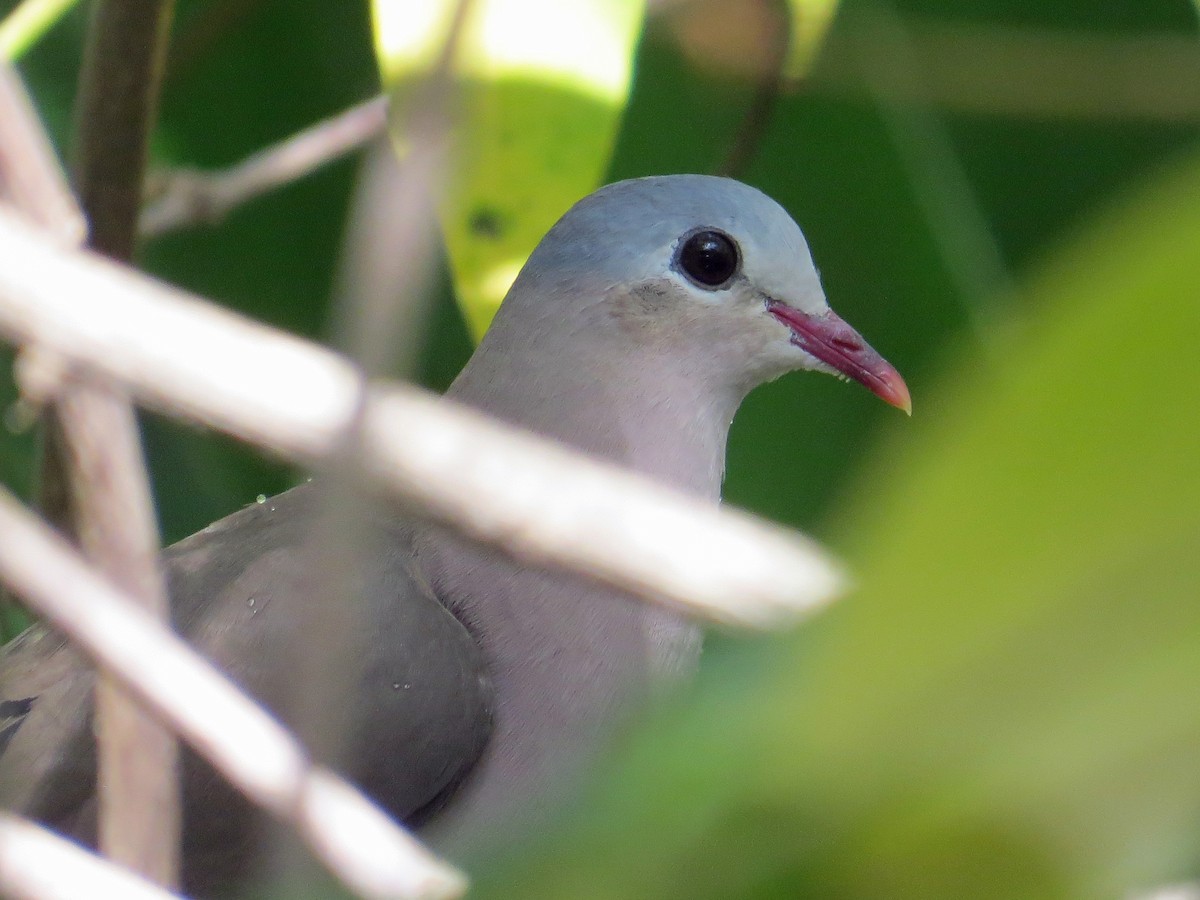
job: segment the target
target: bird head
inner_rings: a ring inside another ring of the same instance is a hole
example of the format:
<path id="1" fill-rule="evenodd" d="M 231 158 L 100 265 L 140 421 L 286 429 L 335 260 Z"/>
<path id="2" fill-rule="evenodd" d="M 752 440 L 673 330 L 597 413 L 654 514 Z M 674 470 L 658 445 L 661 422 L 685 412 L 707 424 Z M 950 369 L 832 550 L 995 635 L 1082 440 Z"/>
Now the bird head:
<path id="1" fill-rule="evenodd" d="M 578 345 L 579 331 L 588 330 L 600 345 L 610 338 L 637 346 L 705 376 L 716 376 L 743 391 L 792 370 L 814 370 L 857 381 L 894 407 L 911 411 L 910 395 L 902 377 L 855 330 L 830 309 L 802 231 L 780 205 L 756 189 L 731 179 L 699 175 L 672 175 L 635 179 L 606 186 L 580 201 L 564 215 L 534 251 L 497 317 L 516 316 L 527 328 L 532 320 L 543 324 L 526 332 L 552 341 L 551 334 L 567 334 Z M 521 305 L 550 296 L 556 300 L 538 311 Z"/>

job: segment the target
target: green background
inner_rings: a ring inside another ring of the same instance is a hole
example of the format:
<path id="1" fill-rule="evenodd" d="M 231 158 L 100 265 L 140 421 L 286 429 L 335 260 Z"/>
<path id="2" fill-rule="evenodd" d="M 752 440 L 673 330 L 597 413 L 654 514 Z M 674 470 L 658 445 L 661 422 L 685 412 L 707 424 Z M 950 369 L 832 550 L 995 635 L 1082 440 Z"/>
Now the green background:
<path id="1" fill-rule="evenodd" d="M 519 859 L 483 864 L 483 893 L 510 896 L 1107 897 L 1200 873 L 1200 379 L 1200 57 L 1196 8 L 1187 2 L 900 2 L 886 6 L 847 0 L 809 79 L 783 92 L 742 177 L 778 199 L 804 227 L 832 305 L 906 376 L 915 402 L 911 421 L 855 385 L 795 374 L 755 392 L 737 418 L 730 441 L 726 500 L 819 535 L 848 560 L 860 588 L 814 625 L 770 640 L 718 637 L 698 689 L 636 738 L 589 795 L 589 813 Z M 180 2 L 154 155 L 159 165 L 223 166 L 379 90 L 366 5 L 301 0 Z M 193 229 L 145 245 L 140 261 L 149 271 L 259 319 L 320 339 L 355 166 L 346 160 L 238 210 L 219 226 Z M 715 169 L 733 144 L 756 86 L 707 52 L 687 53 L 678 36 L 681 16 L 733 42 L 746 11 L 708 3 L 650 17 L 609 178 Z M 144 435 L 167 542 L 300 477 L 226 440 L 148 416 Z M 20 63 L 39 107 L 65 152 L 84 16 L 76 10 Z M 1037 56 L 1048 77 L 1030 86 L 1027 72 L 938 63 L 923 37 L 1053 40 Z M 446 280 L 415 379 L 438 390 L 446 386 L 471 350 Z M 26 492 L 33 464 L 29 434 L 0 434 L 0 479 Z M 1081 78 L 1075 46 L 1114 48 L 1125 65 Z M 1180 70 L 1155 69 L 1143 39 L 1175 40 Z M 1183 98 L 1173 105 L 1128 101 L 1131 72 L 1151 87 L 1138 96 Z M 1075 92 L 1078 108 L 1046 112 L 1044 98 Z M 890 103 L 879 96 L 908 82 L 916 99 Z"/>

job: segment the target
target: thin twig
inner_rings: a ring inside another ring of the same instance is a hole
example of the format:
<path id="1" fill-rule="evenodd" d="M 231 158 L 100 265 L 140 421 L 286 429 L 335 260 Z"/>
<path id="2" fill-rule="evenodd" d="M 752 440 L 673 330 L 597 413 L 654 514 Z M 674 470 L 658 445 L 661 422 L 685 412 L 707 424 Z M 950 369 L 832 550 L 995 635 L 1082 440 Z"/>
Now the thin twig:
<path id="1" fill-rule="evenodd" d="M 11 495 L 0 489 L 0 575 L 35 610 L 166 721 L 249 798 L 278 817 L 293 824 L 322 861 L 349 886 L 367 898 L 435 898 L 460 896 L 465 889 L 463 876 L 431 855 L 424 847 L 354 789 L 328 771 L 311 764 L 302 747 L 278 723 L 180 639 L 140 609 L 134 599 L 98 576 L 69 545 L 23 508 Z"/>
<path id="2" fill-rule="evenodd" d="M 23 215 L 46 234 L 55 236 L 64 246 L 75 247 L 82 243 L 86 234 L 86 223 L 76 204 L 48 138 L 42 128 L 21 79 L 8 64 L 0 60 L 0 204 L 6 204 Z M 55 483 L 62 489 L 60 494 L 51 503 L 61 510 L 67 509 L 66 479 L 60 479 Z M 0 587 L 0 601 L 6 598 Z M 31 5 L 26 3 L 19 9 L 25 9 Z"/>
<path id="3" fill-rule="evenodd" d="M 47 233 L 55 235 L 66 246 L 79 246 L 86 236 L 86 223 L 67 184 L 53 149 L 40 123 L 20 79 L 9 66 L 0 62 L 0 202 L 10 205 Z"/>
<path id="4" fill-rule="evenodd" d="M 79 846 L 29 821 L 0 812 L 0 895 L 13 900 L 47 900 L 51 898 L 109 897 L 125 900 L 180 900 L 178 895 L 167 891 L 87 851 Z"/>
<path id="5" fill-rule="evenodd" d="M 763 0 L 762 6 L 768 20 L 763 30 L 765 34 L 761 72 L 753 94 L 732 141 L 722 161 L 715 169 L 716 174 L 734 178 L 740 177 L 757 153 L 777 103 L 782 88 L 790 41 L 790 13 L 783 0 Z"/>
<path id="6" fill-rule="evenodd" d="M 86 222 L 67 184 L 57 158 L 17 73 L 6 64 L 0 64 L 0 142 L 0 196 L 16 210 L 67 246 L 79 246 L 86 237 Z M 37 489 L 39 504 L 48 520 L 69 534 L 73 530 L 74 514 L 57 421 L 52 414 L 43 418 L 42 458 Z"/>
<path id="7" fill-rule="evenodd" d="M 59 404 L 48 421 L 42 502 L 61 525 L 69 511 L 72 525 L 90 554 L 109 574 L 164 619 L 168 613 L 164 586 L 157 565 L 158 538 L 132 410 L 128 400 L 84 383 L 59 383 L 47 387 Z M 178 877 L 179 808 L 174 737 L 133 703 L 103 675 L 97 682 L 97 741 L 100 752 L 100 844 L 111 857 L 162 884 L 173 885 Z M 83 217 L 69 192 L 41 126 L 12 74 L 5 72 L 2 94 L 6 108 L 0 143 L 0 169 L 4 182 L 16 185 L 8 196 L 25 215 L 66 244 L 83 238 Z M 61 362 L 41 356 L 41 371 L 62 372 Z"/>
<path id="8" fill-rule="evenodd" d="M 1131 35 L 1107 34 L 1097 30 L 1044 29 L 951 22 L 944 18 L 909 15 L 899 16 L 911 48 L 897 57 L 888 44 L 872 44 L 881 27 L 891 27 L 898 15 L 891 5 L 843 4 L 811 80 L 812 90 L 874 101 L 881 96 L 890 103 L 917 103 L 935 110 L 1060 123 L 1064 120 L 1133 121 L 1195 124 L 1200 118 L 1200 60 L 1194 35 L 1163 30 Z"/>
<path id="9" fill-rule="evenodd" d="M 383 132 L 386 124 L 387 103 L 385 97 L 376 97 L 345 110 L 251 156 L 230 168 L 213 172 L 171 170 L 151 175 L 151 199 L 142 212 L 138 230 L 143 237 L 156 237 L 199 223 L 217 223 L 234 209 L 263 194 L 304 177 L 319 168 L 359 148 Z"/>
<path id="10" fill-rule="evenodd" d="M 364 408 L 368 473 L 396 494 L 473 535 L 528 560 L 569 566 L 646 597 L 672 602 L 705 619 L 750 627 L 763 627 L 803 616 L 831 599 L 844 586 L 838 568 L 820 548 L 802 536 L 743 514 L 679 495 L 644 478 L 534 437 L 409 386 L 382 384 L 370 388 Z M 97 257 L 52 247 L 19 221 L 0 213 L 0 246 L 11 250 L 11 263 L 0 266 L 0 330 L 19 344 L 39 345 L 108 376 L 152 407 L 231 433 L 291 460 L 314 465 L 331 453 L 359 404 L 362 379 L 357 369 L 330 351 L 240 317 Z"/>

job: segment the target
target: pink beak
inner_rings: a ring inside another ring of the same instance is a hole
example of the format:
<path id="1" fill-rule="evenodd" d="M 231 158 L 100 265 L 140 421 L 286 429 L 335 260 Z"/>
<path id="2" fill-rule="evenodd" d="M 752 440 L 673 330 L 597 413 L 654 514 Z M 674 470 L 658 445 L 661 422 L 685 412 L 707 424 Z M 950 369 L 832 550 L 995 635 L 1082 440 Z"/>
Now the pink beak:
<path id="1" fill-rule="evenodd" d="M 830 310 L 818 316 L 809 314 L 774 300 L 767 303 L 767 310 L 792 332 L 792 343 L 848 377 L 858 381 L 886 402 L 910 415 L 912 407 L 910 393 L 903 379 L 894 367 L 885 360 L 847 323 Z"/>

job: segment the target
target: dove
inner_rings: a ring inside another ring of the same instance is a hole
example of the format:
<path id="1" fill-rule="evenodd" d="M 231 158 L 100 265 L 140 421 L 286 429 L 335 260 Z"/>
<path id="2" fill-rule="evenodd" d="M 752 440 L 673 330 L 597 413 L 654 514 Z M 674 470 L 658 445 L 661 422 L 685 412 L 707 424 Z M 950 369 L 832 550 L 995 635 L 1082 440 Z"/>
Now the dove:
<path id="1" fill-rule="evenodd" d="M 892 406 L 911 412 L 910 393 L 898 372 L 830 308 L 804 236 L 787 211 L 763 193 L 734 179 L 672 174 L 617 182 L 577 202 L 549 231 L 526 261 L 480 344 L 446 395 L 455 402 L 637 472 L 685 493 L 719 503 L 729 426 L 743 398 L 758 385 L 799 369 L 856 381 Z M 513 840 L 547 814 L 561 794 L 648 700 L 695 669 L 701 648 L 700 628 L 676 610 L 649 604 L 582 576 L 533 566 L 407 513 L 382 507 L 364 511 L 348 672 L 338 672 L 343 726 L 336 766 L 380 805 L 452 855 Z M 255 697 L 287 718 L 287 694 L 295 689 L 287 659 L 298 605 L 311 589 L 304 560 L 313 553 L 316 484 L 304 484 L 263 503 L 252 504 L 163 551 L 174 628 Z M 86 843 L 96 840 L 95 750 L 91 729 L 92 669 L 60 636 L 35 625 L 5 646 L 0 664 L 0 801 Z M 189 894 L 217 894 L 251 877 L 264 858 L 264 824 L 206 763 L 188 752 L 181 767 L 184 801 L 183 882 Z"/>

